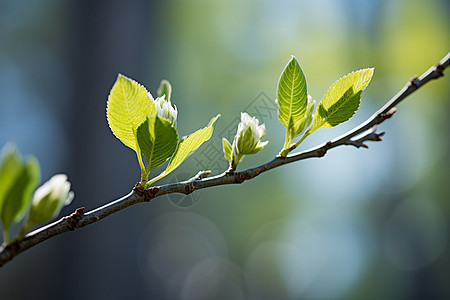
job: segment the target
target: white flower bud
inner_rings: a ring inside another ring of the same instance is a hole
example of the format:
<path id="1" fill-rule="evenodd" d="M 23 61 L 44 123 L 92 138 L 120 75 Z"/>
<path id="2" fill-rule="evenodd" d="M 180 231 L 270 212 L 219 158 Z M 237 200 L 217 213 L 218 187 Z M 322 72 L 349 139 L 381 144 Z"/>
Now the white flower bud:
<path id="1" fill-rule="evenodd" d="M 177 117 L 177 110 L 176 106 L 172 106 L 170 100 L 166 100 L 164 95 L 155 99 L 153 99 L 152 95 L 148 92 L 149 99 L 154 102 L 156 108 L 157 116 L 161 118 L 165 119 L 171 122 L 172 123 L 176 123 Z"/>
<path id="2" fill-rule="evenodd" d="M 251 116 L 244 112 L 245 113 L 241 113 L 241 122 L 239 123 L 237 133 L 233 142 L 233 150 L 235 154 L 240 156 L 245 155 L 254 154 L 261 150 L 269 141 L 261 142 L 261 138 L 265 135 L 265 124 L 259 125 L 259 120 Z"/>
<path id="3" fill-rule="evenodd" d="M 52 218 L 56 217 L 59 213 L 63 206 L 70 204 L 75 194 L 70 189 L 71 185 L 69 181 L 67 181 L 67 175 L 63 174 L 56 174 L 52 178 L 37 189 L 34 194 L 31 208 L 29 213 L 27 222 L 32 224 L 32 225 L 40 223 Z"/>

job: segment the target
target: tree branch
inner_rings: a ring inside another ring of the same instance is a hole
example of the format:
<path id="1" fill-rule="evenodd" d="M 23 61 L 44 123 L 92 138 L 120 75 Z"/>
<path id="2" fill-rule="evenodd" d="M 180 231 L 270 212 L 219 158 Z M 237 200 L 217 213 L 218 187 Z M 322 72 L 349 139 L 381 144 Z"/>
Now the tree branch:
<path id="1" fill-rule="evenodd" d="M 22 252 L 54 236 L 83 227 L 96 222 L 129 206 L 140 203 L 149 201 L 158 196 L 173 193 L 189 194 L 196 190 L 219 185 L 232 184 L 239 184 L 246 180 L 252 179 L 262 173 L 280 166 L 309 158 L 322 157 L 331 149 L 344 145 L 367 148 L 366 141 L 381 141 L 383 133 L 376 133 L 376 126 L 392 116 L 396 110 L 395 106 L 412 93 L 430 81 L 443 76 L 443 71 L 450 65 L 450 52 L 439 63 L 429 69 L 419 77 L 414 77 L 390 100 L 380 109 L 368 119 L 360 125 L 339 137 L 321 145 L 302 152 L 282 157 L 276 157 L 272 160 L 260 166 L 243 171 L 229 173 L 225 172 L 217 176 L 209 177 L 210 171 L 201 171 L 197 175 L 186 181 L 145 189 L 138 183 L 128 195 L 86 213 L 84 207 L 77 209 L 74 213 L 59 220 L 30 232 L 21 240 L 15 241 L 8 245 L 4 243 L 0 248 L 0 267 Z"/>

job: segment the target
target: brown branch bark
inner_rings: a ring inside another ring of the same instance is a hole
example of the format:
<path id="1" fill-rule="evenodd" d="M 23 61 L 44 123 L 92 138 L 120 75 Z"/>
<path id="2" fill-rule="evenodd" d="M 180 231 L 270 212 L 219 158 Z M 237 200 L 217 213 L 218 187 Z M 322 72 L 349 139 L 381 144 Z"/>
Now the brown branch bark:
<path id="1" fill-rule="evenodd" d="M 22 252 L 54 236 L 83 227 L 96 222 L 129 206 L 140 203 L 149 201 L 154 198 L 165 194 L 174 193 L 189 194 L 196 190 L 219 185 L 232 184 L 238 184 L 255 177 L 262 173 L 280 166 L 309 158 L 322 157 L 331 149 L 343 145 L 349 145 L 357 147 L 367 147 L 365 141 L 381 141 L 382 133 L 376 133 L 376 126 L 392 116 L 396 110 L 395 106 L 412 93 L 430 81 L 443 76 L 443 71 L 450 65 L 450 52 L 439 63 L 429 69 L 419 77 L 414 77 L 393 97 L 387 103 L 368 119 L 360 125 L 339 137 L 321 145 L 302 152 L 282 157 L 276 157 L 272 160 L 260 166 L 239 172 L 225 173 L 208 178 L 209 171 L 200 172 L 195 176 L 186 181 L 143 189 L 139 182 L 128 195 L 86 213 L 84 208 L 80 208 L 70 215 L 55 222 L 39 228 L 28 234 L 22 239 L 7 245 L 3 244 L 0 248 L 0 267 Z"/>

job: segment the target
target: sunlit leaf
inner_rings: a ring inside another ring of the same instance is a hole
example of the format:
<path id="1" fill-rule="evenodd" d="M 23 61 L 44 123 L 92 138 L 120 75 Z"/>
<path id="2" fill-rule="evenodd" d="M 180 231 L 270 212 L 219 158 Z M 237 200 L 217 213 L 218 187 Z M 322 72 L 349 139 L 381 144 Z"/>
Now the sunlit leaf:
<path id="1" fill-rule="evenodd" d="M 147 116 L 156 115 L 156 110 L 155 105 L 149 99 L 147 91 L 144 86 L 131 79 L 119 74 L 116 81 L 111 90 L 107 104 L 107 115 L 108 123 L 114 135 L 127 146 L 139 153 L 139 146 L 136 139 L 136 132 L 138 127 L 145 121 Z"/>
<path id="2" fill-rule="evenodd" d="M 232 157 L 231 156 L 232 150 L 232 146 L 230 142 L 225 138 L 222 138 L 223 146 L 223 150 L 226 160 L 231 161 Z"/>
<path id="3" fill-rule="evenodd" d="M 278 115 L 279 119 L 288 131 L 298 121 L 304 117 L 307 105 L 307 91 L 306 80 L 298 62 L 294 56 L 293 56 L 284 69 L 279 79 L 277 94 L 278 107 L 279 105 Z"/>
<path id="4" fill-rule="evenodd" d="M 319 104 L 315 114 L 312 126 L 310 130 L 308 130 L 308 134 L 320 128 L 332 127 L 346 121 L 352 117 L 359 107 L 361 98 L 362 91 L 368 86 L 373 75 L 374 68 L 369 68 L 353 72 L 341 78 L 332 85 L 322 100 Z"/>

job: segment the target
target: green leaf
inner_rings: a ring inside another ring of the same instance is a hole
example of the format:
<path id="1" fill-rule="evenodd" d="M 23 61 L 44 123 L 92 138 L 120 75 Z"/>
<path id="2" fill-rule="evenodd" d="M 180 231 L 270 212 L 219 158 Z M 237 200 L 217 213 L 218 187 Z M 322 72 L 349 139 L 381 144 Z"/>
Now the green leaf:
<path id="1" fill-rule="evenodd" d="M 156 116 L 149 116 L 146 120 L 137 130 L 137 140 L 147 162 L 147 172 L 156 168 L 165 162 L 169 158 L 170 158 L 177 148 L 178 142 L 178 134 L 172 123 L 165 119 L 160 118 Z"/>
<path id="2" fill-rule="evenodd" d="M 166 170 L 168 173 L 174 170 L 194 151 L 202 144 L 210 138 L 213 132 L 213 126 L 216 121 L 221 115 L 218 115 L 212 119 L 207 126 L 193 133 L 180 142 L 175 154 L 171 159 L 168 166 Z"/>
<path id="3" fill-rule="evenodd" d="M 173 171 L 191 154 L 202 144 L 210 138 L 213 132 L 214 124 L 220 115 L 215 116 L 217 117 L 212 118 L 208 125 L 202 129 L 198 130 L 179 142 L 178 146 L 174 154 L 171 158 L 167 167 L 165 171 L 158 176 L 150 180 L 147 184 L 148 185 L 162 178 L 167 175 Z"/>
<path id="4" fill-rule="evenodd" d="M 231 155 L 232 153 L 232 146 L 229 141 L 225 138 L 222 138 L 223 146 L 223 150 L 225 157 L 226 160 L 231 161 L 232 159 Z"/>
<path id="5" fill-rule="evenodd" d="M 315 107 L 315 102 L 310 95 L 309 97 L 308 95 L 308 101 L 307 106 L 304 117 L 300 119 L 295 123 L 294 123 L 289 132 L 291 141 L 300 134 L 307 128 L 311 125 L 313 118 L 313 114 Z"/>
<path id="6" fill-rule="evenodd" d="M 361 98 L 362 91 L 368 86 L 373 75 L 374 69 L 372 68 L 367 68 L 353 72 L 343 77 L 334 83 L 329 89 L 320 103 L 315 114 L 312 126 L 308 133 L 309 134 L 318 129 L 321 128 L 333 127 L 348 120 L 352 117 L 359 107 Z"/>
<path id="7" fill-rule="evenodd" d="M 9 143 L 4 146 L 2 150 L 0 166 L 0 217 L 1 215 L 1 211 L 3 206 L 4 200 L 6 194 L 14 183 L 19 175 L 22 169 L 22 163 L 16 148 L 13 144 Z"/>
<path id="8" fill-rule="evenodd" d="M 279 105 L 278 115 L 279 119 L 288 131 L 297 121 L 303 118 L 307 107 L 307 91 L 306 80 L 298 62 L 294 56 L 293 56 L 284 69 L 279 79 L 277 94 L 278 107 Z"/>
<path id="9" fill-rule="evenodd" d="M 107 115 L 108 123 L 114 135 L 127 146 L 134 150 L 140 155 L 139 145 L 136 139 L 136 132 L 138 127 L 145 121 L 147 116 L 156 115 L 156 110 L 155 105 L 149 99 L 147 91 L 144 86 L 131 79 L 119 74 L 116 81 L 111 90 L 107 104 Z"/>
<path id="10" fill-rule="evenodd" d="M 157 91 L 157 95 L 158 97 L 162 97 L 163 95 L 167 96 L 165 98 L 166 101 L 171 101 L 172 87 L 169 81 L 164 79 L 161 82 L 159 87 Z"/>
<path id="11" fill-rule="evenodd" d="M 4 230 L 8 230 L 12 223 L 20 221 L 29 207 L 32 194 L 39 181 L 39 165 L 37 160 L 33 157 L 28 157 L 24 165 L 20 167 L 20 171 L 14 182 L 4 196 L 2 209 L 1 210 L 1 219 Z"/>

